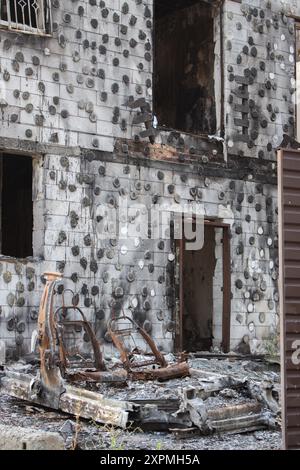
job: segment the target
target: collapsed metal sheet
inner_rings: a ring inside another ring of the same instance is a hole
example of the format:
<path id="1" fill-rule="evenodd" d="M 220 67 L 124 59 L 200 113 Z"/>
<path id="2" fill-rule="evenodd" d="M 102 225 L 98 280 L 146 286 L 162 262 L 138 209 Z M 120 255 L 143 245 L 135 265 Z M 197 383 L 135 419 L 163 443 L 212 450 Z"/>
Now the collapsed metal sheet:
<path id="1" fill-rule="evenodd" d="M 259 385 L 255 383 L 255 393 L 250 393 L 253 387 L 249 387 L 247 380 L 239 381 L 230 377 L 226 380 L 218 374 L 209 378 L 199 378 L 199 387 L 185 387 L 176 400 L 168 400 L 157 398 L 138 400 L 107 399 L 104 395 L 64 384 L 62 391 L 56 395 L 50 404 L 48 395 L 44 391 L 38 379 L 32 375 L 7 370 L 1 381 L 1 391 L 5 394 L 40 405 L 52 408 L 77 417 L 91 420 L 97 423 L 113 425 L 124 429 L 133 424 L 139 429 L 154 431 L 172 432 L 182 437 L 194 434 L 207 435 L 215 433 L 240 433 L 269 428 L 275 428 L 277 424 L 278 413 L 272 410 L 274 403 L 261 399 L 264 395 L 264 383 L 259 394 Z M 235 404 L 218 399 L 222 390 L 236 394 L 238 389 L 248 400 L 244 401 L 242 395 Z M 214 406 L 214 397 L 218 398 Z"/>
<path id="2" fill-rule="evenodd" d="M 40 405 L 49 407 L 83 418 L 92 420 L 98 423 L 113 425 L 125 429 L 130 418 L 131 419 L 138 413 L 140 406 L 132 403 L 118 400 L 108 399 L 100 394 L 71 386 L 65 385 L 63 390 L 60 394 L 56 396 L 54 401 L 50 404 L 45 397 L 41 385 L 36 378 L 30 375 L 14 372 L 7 372 L 5 376 L 1 379 L 1 390 L 11 396 Z"/>

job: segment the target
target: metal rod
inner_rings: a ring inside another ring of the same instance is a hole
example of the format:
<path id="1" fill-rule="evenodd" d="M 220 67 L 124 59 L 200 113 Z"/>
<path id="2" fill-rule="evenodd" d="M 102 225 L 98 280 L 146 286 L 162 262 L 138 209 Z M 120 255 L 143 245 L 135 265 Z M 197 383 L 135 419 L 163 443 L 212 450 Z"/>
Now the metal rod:
<path id="1" fill-rule="evenodd" d="M 31 15 L 32 11 L 30 3 L 29 5 L 30 0 L 28 0 L 28 12 L 30 27 L 33 28 L 32 21 L 32 17 Z"/>
<path id="2" fill-rule="evenodd" d="M 14 0 L 14 6 L 15 16 L 15 20 L 17 27 L 18 30 L 19 21 L 18 23 L 18 17 L 17 6 L 17 2 L 18 1 Z"/>

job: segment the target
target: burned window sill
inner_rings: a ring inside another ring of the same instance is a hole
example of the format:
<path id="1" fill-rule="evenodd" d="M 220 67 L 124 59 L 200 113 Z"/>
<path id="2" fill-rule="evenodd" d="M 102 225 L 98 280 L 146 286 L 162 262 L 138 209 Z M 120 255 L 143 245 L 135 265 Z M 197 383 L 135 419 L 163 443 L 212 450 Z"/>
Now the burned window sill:
<path id="1" fill-rule="evenodd" d="M 174 163 L 184 163 L 197 162 L 201 163 L 216 162 L 224 162 L 224 140 L 218 136 L 198 135 L 188 134 L 173 130 L 161 130 L 157 129 L 154 145 L 150 143 L 138 139 L 134 140 L 127 140 L 121 139 L 116 141 L 115 150 L 118 154 L 125 154 L 137 156 L 154 160 L 170 161 Z"/>
<path id="2" fill-rule="evenodd" d="M 0 22 L 0 31 L 2 31 L 15 34 L 23 34 L 29 36 L 33 36 L 42 38 L 46 38 L 48 39 L 53 37 L 53 34 L 38 30 L 39 29 L 33 30 L 24 30 L 12 27 L 11 28 L 6 25 L 7 24 L 1 24 Z"/>

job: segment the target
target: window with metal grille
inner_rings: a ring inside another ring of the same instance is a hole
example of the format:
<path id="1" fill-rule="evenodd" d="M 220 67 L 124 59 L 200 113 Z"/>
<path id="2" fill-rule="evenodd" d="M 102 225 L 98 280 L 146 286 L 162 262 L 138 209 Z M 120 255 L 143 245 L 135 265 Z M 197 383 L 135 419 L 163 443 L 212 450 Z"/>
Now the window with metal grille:
<path id="1" fill-rule="evenodd" d="M 52 30 L 51 19 L 51 0 L 0 0 L 0 27 L 27 33 L 42 34 L 51 34 Z"/>

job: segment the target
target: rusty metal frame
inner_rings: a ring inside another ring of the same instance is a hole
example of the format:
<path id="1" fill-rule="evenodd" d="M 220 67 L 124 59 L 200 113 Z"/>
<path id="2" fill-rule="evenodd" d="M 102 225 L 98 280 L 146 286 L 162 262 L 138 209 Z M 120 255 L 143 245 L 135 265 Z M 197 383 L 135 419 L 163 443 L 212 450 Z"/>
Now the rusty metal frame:
<path id="1" fill-rule="evenodd" d="M 231 270 L 230 229 L 230 225 L 217 220 L 213 220 L 205 219 L 205 225 L 223 229 L 223 294 L 222 317 L 222 348 L 225 353 L 229 352 L 230 348 L 231 307 Z M 177 263 L 179 263 L 179 312 L 176 313 L 179 314 L 179 318 L 176 318 L 177 327 L 176 328 L 175 343 L 176 351 L 181 352 L 183 348 L 183 261 L 184 241 L 182 237 L 177 243 L 176 250 L 180 252 L 177 255 Z"/>
<path id="2" fill-rule="evenodd" d="M 155 343 L 149 334 L 131 318 L 123 314 L 117 319 L 111 319 L 109 323 L 108 330 L 110 336 L 115 346 L 120 352 L 121 360 L 124 366 L 127 371 L 132 371 L 133 368 L 143 367 L 147 365 L 152 365 L 156 364 L 162 367 L 166 367 L 167 363 L 164 357 L 161 352 L 157 348 Z M 150 348 L 153 354 L 153 358 L 147 361 L 139 362 L 138 363 L 132 362 L 133 353 L 127 352 L 123 342 L 122 343 L 121 336 L 130 336 L 134 333 L 139 333 Z M 114 324 L 119 320 L 127 320 L 132 326 L 132 328 L 123 329 L 115 329 Z"/>
<path id="3" fill-rule="evenodd" d="M 46 283 L 41 301 L 38 319 L 38 327 L 40 358 L 40 369 L 41 383 L 42 387 L 50 399 L 58 396 L 63 387 L 63 377 L 68 376 L 67 368 L 70 364 L 68 362 L 68 355 L 63 343 L 62 330 L 64 326 L 77 324 L 83 326 L 91 341 L 94 354 L 94 372 L 104 371 L 106 370 L 98 342 L 92 329 L 81 309 L 76 306 L 63 306 L 54 311 L 53 304 L 57 284 L 62 278 L 61 274 L 57 273 L 45 273 Z M 56 319 L 61 311 L 67 312 L 69 309 L 78 311 L 82 317 L 82 321 L 64 321 L 60 322 Z M 83 369 L 85 364 L 82 364 Z"/>
<path id="4" fill-rule="evenodd" d="M 89 322 L 87 320 L 84 314 L 80 308 L 76 306 L 70 306 L 66 307 L 60 307 L 55 311 L 54 315 L 56 318 L 60 311 L 73 310 L 79 312 L 82 318 L 82 321 L 78 320 L 66 320 L 62 321 L 56 320 L 58 325 L 62 326 L 63 328 L 67 326 L 82 326 L 89 337 L 92 345 L 94 356 L 94 367 L 97 371 L 106 370 L 104 366 L 101 352 L 99 348 L 99 344 Z M 68 367 L 68 354 L 63 344 L 63 336 L 62 332 L 58 330 L 58 334 L 60 341 L 59 340 L 62 365 L 63 365 L 65 369 Z"/>
<path id="5" fill-rule="evenodd" d="M 41 301 L 38 319 L 38 331 L 40 358 L 40 362 L 41 390 L 44 395 L 47 395 L 47 400 L 45 396 L 45 402 L 58 399 L 63 390 L 63 381 L 59 365 L 59 357 L 57 348 L 56 333 L 56 328 L 53 313 L 53 298 L 56 286 L 61 277 L 61 275 L 57 273 L 45 273 L 46 282 Z"/>
<path id="6" fill-rule="evenodd" d="M 124 368 L 128 373 L 128 377 L 132 380 L 157 380 L 164 381 L 172 379 L 185 377 L 190 375 L 190 371 L 188 363 L 183 360 L 177 363 L 169 365 L 163 355 L 158 349 L 155 343 L 149 334 L 132 319 L 124 314 L 116 320 L 127 320 L 132 326 L 131 328 L 119 329 L 114 328 L 115 318 L 111 319 L 108 327 L 108 331 L 115 346 L 119 351 Z M 139 362 L 134 362 L 133 358 L 134 358 L 135 351 L 128 352 L 122 339 L 125 336 L 130 336 L 135 333 L 139 333 L 150 348 L 152 352 L 152 357 L 151 359 Z M 144 368 L 147 366 L 154 366 L 151 368 Z M 157 368 L 154 367 L 156 364 Z"/>
<path id="7" fill-rule="evenodd" d="M 104 365 L 100 351 L 97 353 L 98 344 L 90 326 L 81 310 L 75 304 L 69 307 L 64 305 L 54 311 L 54 298 L 58 282 L 62 279 L 62 275 L 58 273 L 46 272 L 44 276 L 46 281 L 40 305 L 38 321 L 38 333 L 40 357 L 40 369 L 36 375 L 7 370 L 1 380 L 0 387 L 11 396 L 80 417 L 87 419 L 92 419 L 96 422 L 111 424 L 125 429 L 129 423 L 139 422 L 142 417 L 140 405 L 134 403 L 110 399 L 98 393 L 70 386 L 65 379 L 72 382 L 83 381 L 118 383 L 124 385 L 129 377 L 134 380 L 157 380 L 161 381 L 188 376 L 190 372 L 187 362 L 181 362 L 168 366 L 166 361 L 147 332 L 138 325 L 130 318 L 126 317 L 131 323 L 134 330 L 139 332 L 152 351 L 154 358 L 150 361 L 133 364 L 129 355 L 123 354 L 124 368 L 116 371 L 106 371 Z M 61 329 L 67 325 L 82 325 L 93 340 L 97 370 L 78 370 L 73 373 L 66 372 L 68 364 L 67 359 L 67 353 L 64 347 Z M 68 313 L 68 309 L 76 310 L 82 315 L 82 321 L 72 320 L 59 322 L 58 318 L 61 312 Z M 111 327 L 111 336 L 117 338 L 121 331 Z M 152 369 L 142 369 L 148 364 L 160 366 Z M 138 370 L 131 370 L 134 366 Z"/>

